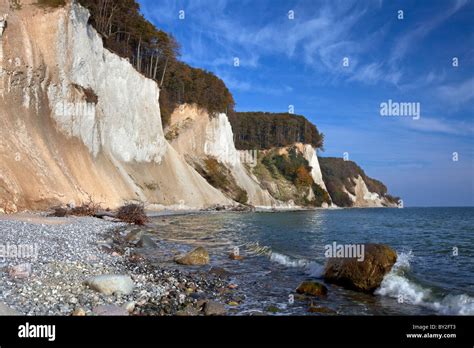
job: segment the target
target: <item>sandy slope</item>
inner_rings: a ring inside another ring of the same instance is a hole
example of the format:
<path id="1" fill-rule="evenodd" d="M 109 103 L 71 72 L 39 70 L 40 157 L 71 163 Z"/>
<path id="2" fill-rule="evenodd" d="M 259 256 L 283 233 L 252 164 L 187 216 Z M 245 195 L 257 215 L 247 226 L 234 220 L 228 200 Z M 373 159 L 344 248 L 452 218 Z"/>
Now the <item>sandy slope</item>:
<path id="1" fill-rule="evenodd" d="M 203 207 L 216 204 L 232 204 L 223 194 L 209 185 L 164 139 L 158 102 L 159 90 L 156 83 L 142 76 L 127 62 L 103 48 L 100 36 L 87 24 L 88 12 L 77 6 L 45 12 L 30 1 L 23 1 L 22 10 L 10 11 L 7 0 L 0 0 L 0 13 L 9 12 L 8 25 L 1 39 L 3 55 L 0 65 L 0 210 L 15 211 L 19 209 L 43 209 L 57 203 L 81 202 L 90 196 L 107 206 L 114 207 L 128 200 L 138 199 L 157 204 L 179 204 L 192 207 Z M 86 104 L 89 100 L 86 90 L 90 90 L 97 95 L 97 103 Z M 70 104 L 89 107 L 78 112 L 67 110 Z"/>
<path id="2" fill-rule="evenodd" d="M 229 169 L 238 185 L 248 193 L 248 204 L 260 207 L 267 207 L 280 204 L 267 191 L 261 188 L 258 181 L 247 169 L 244 164 L 240 152 L 235 148 L 232 129 L 226 115 L 221 113 L 212 117 L 205 111 L 193 105 L 184 105 L 172 114 L 169 127 L 166 132 L 172 136 L 171 145 L 181 154 L 187 158 L 190 162 L 208 157 L 214 157 L 222 163 Z"/>

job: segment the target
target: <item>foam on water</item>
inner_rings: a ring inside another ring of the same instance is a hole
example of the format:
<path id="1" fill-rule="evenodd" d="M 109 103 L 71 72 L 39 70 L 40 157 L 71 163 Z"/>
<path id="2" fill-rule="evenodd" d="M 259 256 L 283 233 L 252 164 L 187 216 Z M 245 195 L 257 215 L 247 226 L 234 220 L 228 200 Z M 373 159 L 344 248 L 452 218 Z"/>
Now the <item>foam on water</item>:
<path id="1" fill-rule="evenodd" d="M 315 277 L 321 277 L 323 273 L 324 267 L 316 262 L 300 258 L 292 258 L 286 255 L 272 251 L 270 255 L 270 259 L 271 261 L 287 267 L 294 267 L 305 268 L 306 273 L 310 276 Z"/>
<path id="2" fill-rule="evenodd" d="M 411 251 L 407 253 L 400 253 L 396 262 L 391 271 L 385 276 L 379 289 L 376 290 L 375 294 L 399 299 L 406 303 L 423 306 L 437 311 L 441 314 L 450 315 L 474 315 L 474 298 L 464 294 L 458 295 L 448 295 L 442 298 L 435 298 L 430 289 L 421 286 L 405 277 L 410 268 L 410 262 L 414 256 Z"/>

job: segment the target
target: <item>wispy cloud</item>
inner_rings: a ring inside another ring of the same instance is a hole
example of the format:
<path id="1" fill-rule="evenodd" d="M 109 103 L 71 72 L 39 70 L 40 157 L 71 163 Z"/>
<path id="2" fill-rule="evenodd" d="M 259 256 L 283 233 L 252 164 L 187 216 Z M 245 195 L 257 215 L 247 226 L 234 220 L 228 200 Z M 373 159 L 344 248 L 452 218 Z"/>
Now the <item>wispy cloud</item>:
<path id="1" fill-rule="evenodd" d="M 384 69 L 384 64 L 379 62 L 380 63 L 370 63 L 365 65 L 361 65 L 354 73 L 349 79 L 349 81 L 357 81 L 362 82 L 373 85 L 384 81 L 397 86 L 402 76 L 402 72 L 397 70 L 388 72 Z"/>
<path id="2" fill-rule="evenodd" d="M 247 80 L 241 80 L 237 79 L 231 75 L 224 73 L 220 74 L 220 76 L 226 84 L 231 90 L 242 92 L 248 92 L 267 95 L 280 96 L 285 95 L 293 91 L 293 87 L 284 84 L 274 85 L 264 85 L 257 83 L 252 83 Z"/>
<path id="3" fill-rule="evenodd" d="M 408 52 L 415 47 L 417 43 L 442 24 L 467 4 L 470 0 L 457 0 L 445 11 L 443 11 L 427 20 L 421 21 L 414 29 L 407 31 L 397 39 L 395 44 L 389 61 L 391 65 L 398 64 L 403 60 Z"/>
<path id="4" fill-rule="evenodd" d="M 447 85 L 443 85 L 437 88 L 438 96 L 444 100 L 447 103 L 455 107 L 459 107 L 466 103 L 471 102 L 474 98 L 474 77 L 472 77 L 460 83 Z M 474 106 L 471 105 L 470 109 L 473 114 L 474 112 Z"/>
<path id="5" fill-rule="evenodd" d="M 371 174 L 388 184 L 392 192 L 419 204 L 431 203 L 433 197 L 427 198 L 426 191 L 438 196 L 439 182 L 443 182 L 446 191 L 441 198 L 450 204 L 472 202 L 472 173 L 474 133 L 474 77 L 473 22 L 474 4 L 473 0 L 430 1 L 428 7 L 425 2 L 381 0 L 356 1 L 352 0 L 139 0 L 147 17 L 159 27 L 173 33 L 182 45 L 182 59 L 192 65 L 210 70 L 222 78 L 234 94 L 238 110 L 280 111 L 289 103 L 294 104 L 298 113 L 304 114 L 326 134 L 325 155 L 341 156 L 346 151 Z M 379 117 L 379 101 L 388 99 L 404 102 L 419 101 L 422 106 L 421 119 Z M 450 65 L 452 56 L 460 57 L 460 65 L 457 69 Z M 459 151 L 461 162 L 453 163 L 451 153 Z M 397 10 L 405 9 L 405 20 L 397 20 Z M 186 20 L 178 20 L 179 10 L 186 10 Z M 295 11 L 295 20 L 290 20 L 287 14 L 290 9 Z M 240 59 L 240 68 L 234 68 L 234 56 Z M 344 56 L 349 58 L 349 67 L 342 66 Z M 446 184 L 447 174 L 454 178 Z"/>
<path id="6" fill-rule="evenodd" d="M 418 131 L 434 133 L 439 133 L 451 135 L 468 136 L 474 135 L 474 125 L 470 122 L 463 122 L 452 120 L 443 119 L 430 117 L 426 117 L 422 116 L 419 120 L 404 120 L 407 121 L 403 123 L 407 128 Z"/>

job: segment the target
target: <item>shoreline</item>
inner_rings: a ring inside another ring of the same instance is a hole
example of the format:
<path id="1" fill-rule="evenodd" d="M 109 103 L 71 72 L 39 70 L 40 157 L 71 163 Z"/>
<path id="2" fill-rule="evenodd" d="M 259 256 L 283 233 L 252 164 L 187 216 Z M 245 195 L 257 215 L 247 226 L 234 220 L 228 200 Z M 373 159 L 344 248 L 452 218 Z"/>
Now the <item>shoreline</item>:
<path id="1" fill-rule="evenodd" d="M 195 215 L 217 214 L 223 211 L 170 211 L 151 216 L 159 221 L 140 226 L 133 225 L 96 218 L 70 216 L 65 218 L 49 217 L 42 213 L 0 216 L 0 229 L 3 239 L 0 245 L 0 315 L 92 315 L 150 315 L 154 316 L 179 315 L 191 316 L 210 315 L 205 309 L 208 302 L 219 315 L 274 315 L 272 311 L 283 303 L 284 297 L 280 296 L 269 305 L 255 306 L 256 297 L 252 293 L 253 285 L 243 276 L 246 270 L 255 270 L 254 258 L 248 256 L 260 254 L 251 248 L 243 248 L 243 256 L 248 259 L 242 263 L 233 261 L 228 253 L 218 252 L 203 238 L 204 243 L 161 235 L 159 225 L 164 222 L 163 226 L 173 226 L 182 214 Z M 133 292 L 124 295 L 106 294 L 96 291 L 84 283 L 90 278 L 105 275 L 129 276 L 134 286 Z M 198 246 L 206 246 L 213 261 L 203 266 L 177 265 L 176 257 Z M 38 258 L 25 259 L 20 257 L 3 259 L 1 253 L 8 244 L 15 245 L 37 245 L 39 252 Z M 303 259 L 292 259 L 286 254 L 279 254 L 278 250 L 270 255 L 269 262 L 275 264 L 270 269 L 290 270 L 297 264 Z M 320 303 L 328 314 L 333 314 L 345 296 L 364 296 L 359 294 L 332 287 L 324 282 L 336 298 L 335 302 Z M 309 266 L 307 275 L 299 274 L 285 291 L 292 292 L 303 278 L 321 281 Z M 416 308 L 409 309 L 411 313 L 437 312 L 434 308 L 436 302 L 424 302 L 420 305 L 428 309 Z M 408 287 L 410 292 L 420 286 L 396 275 L 390 281 Z M 453 311 L 446 297 L 432 299 L 439 302 L 441 314 Z M 384 287 L 383 301 L 396 306 L 393 289 Z M 465 295 L 453 298 L 458 306 Z M 18 267 L 29 263 L 31 270 Z M 268 265 L 260 270 L 269 271 Z M 459 307 L 460 312 L 470 310 Z M 305 305 L 301 302 L 299 308 Z M 167 217 L 172 219 L 165 222 Z M 198 221 L 204 217 L 197 217 Z M 429 288 L 423 290 L 429 292 Z"/>
<path id="2" fill-rule="evenodd" d="M 153 266 L 141 253 L 139 249 L 126 242 L 127 233 L 139 227 L 87 217 L 54 218 L 34 215 L 0 219 L 0 229 L 2 233 L 4 246 L 35 245 L 38 249 L 37 257 L 21 255 L 8 255 L 0 260 L 0 275 L 3 280 L 0 284 L 0 315 L 66 315 L 212 315 L 214 310 L 224 315 L 227 311 L 226 304 L 233 295 L 226 278 L 213 274 L 207 274 L 201 270 L 191 269 L 187 271 Z M 116 292 L 112 294 L 94 290 L 85 281 L 105 275 L 111 275 L 130 278 L 133 284 L 133 290 L 128 294 Z"/>
<path id="3" fill-rule="evenodd" d="M 273 249 L 269 258 L 254 258 L 266 247 L 266 243 L 259 245 L 235 244 L 242 247 L 242 255 L 247 261 L 239 262 L 228 256 L 232 248 L 218 238 L 215 243 L 209 243 L 205 234 L 212 236 L 212 230 L 204 229 L 201 239 L 187 239 L 187 233 L 193 233 L 192 226 L 186 222 L 175 224 L 187 215 L 199 215 L 190 220 L 205 221 L 222 220 L 219 213 L 232 213 L 228 211 L 180 211 L 163 212 L 149 216 L 156 220 L 144 226 L 131 225 L 106 219 L 70 216 L 63 218 L 45 216 L 45 212 L 32 214 L 0 215 L 0 231 L 3 238 L 0 247 L 0 315 L 10 315 L 14 313 L 22 315 L 184 315 L 189 316 L 206 315 L 205 306 L 210 301 L 220 315 L 273 315 L 272 310 L 285 303 L 286 295 L 272 293 L 265 305 L 255 305 L 255 300 L 262 299 L 263 293 L 255 293 L 256 289 L 272 288 L 275 284 L 268 280 L 261 280 L 257 286 L 253 285 L 259 275 L 271 270 L 277 278 L 282 271 L 288 276 L 291 272 L 291 281 L 279 285 L 285 292 L 292 293 L 304 278 L 323 282 L 331 292 L 331 301 L 319 302 L 330 315 L 344 302 L 364 295 L 330 286 L 315 274 L 316 268 L 309 267 L 293 273 L 294 265 L 309 264 L 307 260 Z M 370 307 L 370 303 L 380 298 L 393 313 L 405 313 L 397 305 L 396 297 L 401 293 L 428 296 L 432 288 L 419 286 L 424 282 L 411 281 L 395 273 L 380 293 L 383 297 L 372 297 L 368 299 L 370 311 L 383 312 L 384 308 Z M 418 314 L 470 313 L 470 309 L 461 301 L 472 301 L 469 292 L 456 293 L 430 299 L 420 304 L 416 301 L 406 312 Z M 135 289 L 129 294 L 119 296 L 103 294 L 92 289 L 83 282 L 93 277 L 103 275 L 122 275 L 130 277 Z M 179 266 L 175 261 L 177 255 L 187 252 L 198 246 L 203 246 L 210 251 L 211 262 L 205 266 Z M 1 253 L 8 244 L 38 245 L 39 255 L 38 259 L 21 258 L 3 259 Z M 245 278 L 246 272 L 256 272 L 255 278 Z M 31 270 L 20 269 L 24 264 L 30 264 Z M 306 305 L 302 302 L 298 302 L 298 311 Z M 170 238 L 170 233 L 178 233 L 176 238 Z M 228 216 L 232 220 L 240 216 Z M 188 226 L 189 231 L 179 226 Z"/>

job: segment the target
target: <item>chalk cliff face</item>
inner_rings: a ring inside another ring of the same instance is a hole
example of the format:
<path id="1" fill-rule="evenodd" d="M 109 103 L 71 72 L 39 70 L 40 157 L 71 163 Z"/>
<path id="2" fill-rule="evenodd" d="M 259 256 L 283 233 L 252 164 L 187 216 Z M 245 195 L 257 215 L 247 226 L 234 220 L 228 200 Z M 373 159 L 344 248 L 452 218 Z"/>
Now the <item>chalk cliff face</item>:
<path id="1" fill-rule="evenodd" d="M 308 162 L 309 165 L 312 169 L 310 173 L 315 183 L 320 186 L 323 190 L 327 192 L 327 190 L 322 174 L 317 154 L 317 150 L 310 144 L 298 144 L 298 145 L 303 156 Z M 331 201 L 330 203 L 323 203 L 323 207 L 327 207 L 331 206 L 334 207 L 334 205 Z M 329 201 L 331 198 L 329 194 Z"/>
<path id="2" fill-rule="evenodd" d="M 368 176 L 357 164 L 351 161 L 346 161 L 341 158 L 322 157 L 319 161 L 323 179 L 326 185 L 327 190 L 331 196 L 333 205 L 344 207 L 397 207 L 398 199 L 388 194 L 386 186 L 381 182 Z"/>
<path id="3" fill-rule="evenodd" d="M 314 149 L 311 145 L 307 144 L 303 145 L 302 146 L 301 152 L 303 153 L 304 158 L 308 161 L 309 165 L 312 169 L 311 171 L 311 175 L 315 183 L 319 185 L 322 188 L 327 191 L 325 183 L 324 183 L 320 167 L 316 149 Z"/>
<path id="4" fill-rule="evenodd" d="M 114 207 L 128 200 L 140 200 L 152 204 L 204 207 L 216 204 L 234 204 L 230 200 L 204 180 L 165 139 L 161 123 L 159 103 L 159 89 L 155 82 L 142 76 L 127 61 L 104 49 L 101 38 L 88 23 L 89 12 L 76 4 L 46 12 L 34 5 L 34 1 L 22 1 L 22 9 L 10 12 L 1 39 L 0 86 L 0 208 L 4 211 L 14 211 L 20 209 L 43 209 L 57 203 L 79 203 L 91 197 L 107 206 Z M 8 13 L 9 1 L 0 0 L 0 13 Z"/>
<path id="5" fill-rule="evenodd" d="M 166 130 L 167 136 L 174 148 L 187 159 L 191 165 L 201 165 L 206 158 L 214 158 L 226 167 L 236 185 L 246 192 L 247 199 L 245 203 L 260 207 L 267 207 L 281 204 L 271 196 L 268 191 L 262 188 L 257 180 L 248 169 L 253 165 L 252 154 L 239 151 L 235 148 L 232 128 L 225 114 L 219 114 L 211 116 L 205 111 L 194 105 L 183 105 L 172 114 L 169 125 Z"/>
<path id="6" fill-rule="evenodd" d="M 366 183 L 360 175 L 351 179 L 353 183 L 355 183 L 354 189 L 354 193 L 349 192 L 345 187 L 344 192 L 349 196 L 353 203 L 353 207 L 369 208 L 372 207 L 395 207 L 398 205 L 394 202 L 389 202 L 386 198 L 382 197 L 376 192 L 371 192 L 368 188 Z"/>
<path id="7" fill-rule="evenodd" d="M 45 10 L 35 5 L 36 0 L 23 0 L 21 8 L 11 12 L 8 0 L 0 0 L 0 212 L 13 212 L 26 209 L 45 209 L 58 204 L 78 204 L 91 199 L 111 209 L 131 200 L 143 201 L 151 208 L 205 208 L 218 205 L 233 206 L 241 203 L 261 207 L 287 208 L 296 205 L 337 206 L 331 191 L 343 194 L 345 206 L 367 207 L 388 206 L 386 198 L 370 190 L 375 181 L 365 182 L 366 176 L 354 176 L 346 188 L 338 178 L 336 187 L 325 174 L 313 145 L 298 143 L 282 148 L 264 149 L 258 153 L 236 149 L 233 129 L 226 114 L 211 114 L 195 105 L 182 105 L 172 113 L 168 127 L 163 131 L 159 105 L 160 90 L 155 82 L 138 73 L 129 62 L 104 48 L 102 40 L 93 27 L 88 24 L 89 11 L 74 3 L 61 8 Z M 312 180 L 309 184 L 304 170 L 302 180 L 307 183 L 299 186 L 284 176 L 273 175 L 262 161 L 270 154 L 287 153 L 295 147 L 307 163 Z"/>

